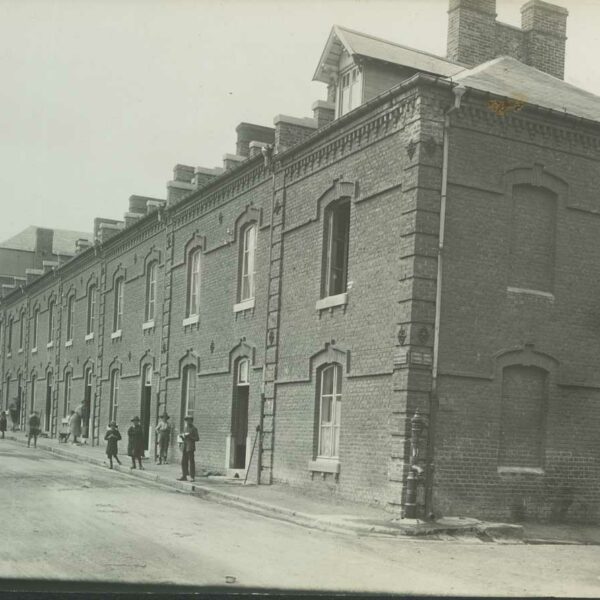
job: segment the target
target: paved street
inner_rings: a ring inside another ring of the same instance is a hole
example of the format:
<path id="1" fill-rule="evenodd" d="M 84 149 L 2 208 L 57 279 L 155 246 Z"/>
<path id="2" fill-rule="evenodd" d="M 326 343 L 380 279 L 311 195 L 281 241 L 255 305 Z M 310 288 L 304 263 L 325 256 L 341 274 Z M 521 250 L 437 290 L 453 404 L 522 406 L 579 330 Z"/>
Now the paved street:
<path id="1" fill-rule="evenodd" d="M 430 594 L 488 594 L 590 596 L 600 596 L 600 546 L 504 545 L 473 542 L 418 542 L 395 538 L 368 538 L 315 531 L 207 501 L 91 465 L 62 460 L 47 453 L 4 440 L 0 442 L 0 501 L 2 520 L 0 543 L 0 578 L 103 581 L 204 586 L 252 587 Z"/>

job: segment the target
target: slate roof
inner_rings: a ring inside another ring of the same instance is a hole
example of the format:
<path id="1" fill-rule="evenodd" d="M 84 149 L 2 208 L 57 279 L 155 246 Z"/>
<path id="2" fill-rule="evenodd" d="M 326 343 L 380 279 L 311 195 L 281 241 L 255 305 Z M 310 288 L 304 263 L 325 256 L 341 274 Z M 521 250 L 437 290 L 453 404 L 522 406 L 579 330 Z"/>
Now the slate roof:
<path id="1" fill-rule="evenodd" d="M 336 69 L 341 53 L 345 49 L 349 55 L 365 57 L 415 69 L 419 71 L 442 76 L 451 76 L 465 69 L 465 67 L 452 62 L 444 58 L 366 34 L 351 30 L 334 24 L 313 78 L 315 80 L 328 83 L 327 68 Z"/>
<path id="2" fill-rule="evenodd" d="M 494 94 L 519 100 L 535 105 L 595 121 L 600 121 L 600 97 L 592 93 L 522 63 L 511 57 L 503 56 L 462 72 L 451 78 L 455 82 L 473 88 Z"/>
<path id="3" fill-rule="evenodd" d="M 67 254 L 71 255 L 75 254 L 75 242 L 80 238 L 93 241 L 93 234 L 89 232 L 81 232 L 69 230 L 54 229 L 53 246 L 53 254 Z M 6 248 L 31 251 L 35 251 L 36 235 L 37 226 L 29 226 L 18 234 L 1 243 L 0 248 Z"/>

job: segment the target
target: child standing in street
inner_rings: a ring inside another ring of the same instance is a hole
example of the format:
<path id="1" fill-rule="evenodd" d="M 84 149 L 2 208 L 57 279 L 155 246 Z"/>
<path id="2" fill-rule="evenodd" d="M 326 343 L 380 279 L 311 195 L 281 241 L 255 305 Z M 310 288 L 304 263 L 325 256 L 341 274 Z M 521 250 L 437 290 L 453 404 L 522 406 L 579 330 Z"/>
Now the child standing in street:
<path id="1" fill-rule="evenodd" d="M 121 462 L 118 457 L 118 441 L 121 440 L 121 435 L 118 429 L 118 426 L 115 421 L 109 423 L 104 439 L 107 441 L 106 452 L 110 462 L 110 469 L 113 469 L 113 457 L 120 466 Z"/>

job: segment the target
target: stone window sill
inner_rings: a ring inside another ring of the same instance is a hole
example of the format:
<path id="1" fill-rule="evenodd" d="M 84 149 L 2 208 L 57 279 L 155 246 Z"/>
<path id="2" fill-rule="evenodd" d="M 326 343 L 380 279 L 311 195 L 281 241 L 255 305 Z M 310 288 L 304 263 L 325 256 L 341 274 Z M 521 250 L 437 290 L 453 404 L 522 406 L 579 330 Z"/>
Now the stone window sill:
<path id="1" fill-rule="evenodd" d="M 199 316 L 200 315 L 196 314 L 183 319 L 182 324 L 183 328 L 184 327 L 196 324 L 199 322 Z"/>
<path id="2" fill-rule="evenodd" d="M 9 351 L 6 355 L 7 358 L 11 358 L 12 357 L 12 353 L 10 352 Z"/>
<path id="3" fill-rule="evenodd" d="M 508 286 L 507 291 L 508 293 L 524 295 L 528 295 L 540 297 L 553 301 L 555 300 L 555 296 L 551 293 L 538 290 L 529 289 L 523 288 L 512 287 Z"/>
<path id="4" fill-rule="evenodd" d="M 348 293 L 339 294 L 319 299 L 316 303 L 316 310 L 319 311 L 333 308 L 339 306 L 346 306 L 348 303 Z"/>
<path id="5" fill-rule="evenodd" d="M 336 475 L 340 473 L 340 464 L 339 460 L 335 459 L 331 459 L 317 458 L 318 459 L 309 461 L 308 466 L 309 470 L 313 472 L 329 473 L 336 474 Z"/>
<path id="6" fill-rule="evenodd" d="M 94 339 L 94 332 L 91 332 L 85 335 L 85 341 L 90 341 Z"/>
<path id="7" fill-rule="evenodd" d="M 117 339 L 121 339 L 122 335 L 122 330 L 118 330 L 111 333 L 111 339 L 113 340 Z"/>
<path id="8" fill-rule="evenodd" d="M 53 341 L 51 341 L 47 343 L 46 347 L 49 349 L 49 348 L 53 348 Z"/>
<path id="9" fill-rule="evenodd" d="M 255 305 L 255 298 L 251 298 L 235 304 L 234 304 L 233 308 L 233 312 L 236 313 L 241 312 L 247 310 L 254 309 Z"/>
<path id="10" fill-rule="evenodd" d="M 498 466 L 497 470 L 499 474 L 523 474 L 540 475 L 544 475 L 544 470 L 541 468 L 523 467 Z"/>
<path id="11" fill-rule="evenodd" d="M 32 354 L 36 354 L 38 351 L 37 347 L 33 347 L 35 348 L 32 348 L 31 353 Z"/>
<path id="12" fill-rule="evenodd" d="M 142 324 L 142 330 L 146 330 L 154 328 L 155 324 L 154 319 L 147 321 Z"/>
<path id="13" fill-rule="evenodd" d="M 18 354 L 22 354 L 23 352 L 23 348 L 21 348 L 18 350 Z"/>
<path id="14" fill-rule="evenodd" d="M 65 342 L 65 347 L 71 347 L 73 345 L 73 341 L 72 339 Z"/>

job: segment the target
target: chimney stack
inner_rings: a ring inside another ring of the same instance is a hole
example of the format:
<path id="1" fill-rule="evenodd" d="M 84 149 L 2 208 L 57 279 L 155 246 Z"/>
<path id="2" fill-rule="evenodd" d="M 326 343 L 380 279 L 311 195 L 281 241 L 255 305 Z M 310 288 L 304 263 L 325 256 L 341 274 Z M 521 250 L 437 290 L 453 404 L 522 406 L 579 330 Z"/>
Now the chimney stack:
<path id="1" fill-rule="evenodd" d="M 53 243 L 54 229 L 40 228 L 39 226 L 36 230 L 36 238 L 35 251 L 36 257 L 41 258 L 46 257 L 51 258 L 53 254 Z"/>
<path id="2" fill-rule="evenodd" d="M 495 58 L 496 18 L 496 0 L 449 0 L 448 20 L 447 57 L 451 60 L 471 67 Z"/>
<path id="3" fill-rule="evenodd" d="M 194 167 L 185 165 L 178 164 L 174 167 L 173 174 L 173 179 L 167 183 L 167 205 L 170 206 L 180 201 L 180 200 L 194 191 L 195 187 L 192 182 L 194 175 Z"/>
<path id="4" fill-rule="evenodd" d="M 236 127 L 237 138 L 236 149 L 236 155 L 246 157 L 250 157 L 250 151 L 249 146 L 251 142 L 259 142 L 267 144 L 274 144 L 275 132 L 274 128 L 243 122 Z"/>
<path id="5" fill-rule="evenodd" d="M 563 80 L 564 72 L 567 22 L 568 12 L 565 8 L 548 3 L 541 0 L 530 0 L 521 8 L 522 20 L 522 28 L 526 41 L 526 63 Z"/>

